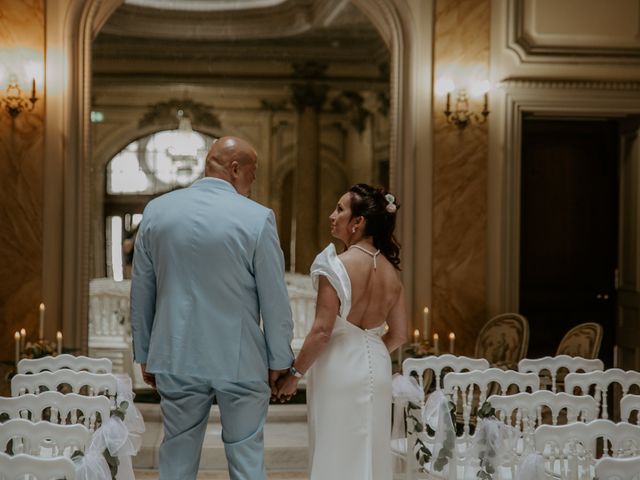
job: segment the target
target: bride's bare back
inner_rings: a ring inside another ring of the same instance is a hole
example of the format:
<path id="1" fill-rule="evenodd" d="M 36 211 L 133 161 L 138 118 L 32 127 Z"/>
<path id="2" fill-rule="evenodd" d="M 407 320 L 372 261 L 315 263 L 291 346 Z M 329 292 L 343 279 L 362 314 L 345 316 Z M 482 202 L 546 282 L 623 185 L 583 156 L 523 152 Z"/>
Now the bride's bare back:
<path id="1" fill-rule="evenodd" d="M 352 247 L 339 256 L 345 266 L 351 282 L 351 309 L 347 319 L 351 323 L 363 329 L 371 329 L 381 326 L 385 321 L 391 325 L 398 312 L 402 290 L 402 286 L 398 272 L 394 267 L 381 253 L 376 256 L 376 266 L 375 270 L 373 257 L 364 252 Z M 366 250 L 373 254 L 375 250 L 371 247 Z"/>

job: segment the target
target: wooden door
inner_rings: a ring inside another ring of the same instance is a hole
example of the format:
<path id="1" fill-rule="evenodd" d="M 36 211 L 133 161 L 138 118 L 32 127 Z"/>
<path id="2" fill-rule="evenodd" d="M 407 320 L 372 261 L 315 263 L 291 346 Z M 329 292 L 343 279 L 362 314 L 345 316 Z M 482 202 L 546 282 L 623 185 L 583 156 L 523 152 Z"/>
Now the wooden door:
<path id="1" fill-rule="evenodd" d="M 618 288 L 618 315 L 616 327 L 617 360 L 617 366 L 624 369 L 640 370 L 640 119 L 627 119 L 621 126 L 621 147 L 620 212 L 620 236 Z"/>
<path id="2" fill-rule="evenodd" d="M 528 358 L 554 354 L 562 337 L 573 326 L 586 322 L 597 322 L 605 328 L 600 356 L 609 366 L 612 361 L 616 308 L 615 275 L 618 257 L 618 124 L 614 121 L 525 119 L 523 123 L 521 195 L 520 288 L 520 311 L 530 321 L 530 342 Z"/>

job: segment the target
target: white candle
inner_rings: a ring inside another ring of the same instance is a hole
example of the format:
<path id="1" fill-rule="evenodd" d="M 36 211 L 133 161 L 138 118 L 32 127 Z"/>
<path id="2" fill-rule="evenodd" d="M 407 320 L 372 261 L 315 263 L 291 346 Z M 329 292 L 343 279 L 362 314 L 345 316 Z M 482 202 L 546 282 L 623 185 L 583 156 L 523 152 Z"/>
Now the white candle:
<path id="1" fill-rule="evenodd" d="M 60 354 L 62 353 L 62 341 L 63 335 L 62 337 L 62 332 L 58 331 L 56 335 L 57 341 L 57 353 Z"/>
<path id="2" fill-rule="evenodd" d="M 39 323 L 39 340 L 45 339 L 44 338 L 44 322 L 45 310 L 45 306 L 42 302 L 39 307 L 40 312 Z"/>
<path id="3" fill-rule="evenodd" d="M 449 335 L 449 350 L 452 355 L 454 352 L 455 335 L 452 331 Z"/>
<path id="4" fill-rule="evenodd" d="M 15 357 L 16 369 L 18 363 L 20 359 L 20 352 L 21 350 L 20 345 L 21 341 L 21 337 L 19 332 L 15 332 L 14 336 L 15 342 Z"/>
<path id="5" fill-rule="evenodd" d="M 433 336 L 433 346 L 435 354 L 438 355 L 439 353 L 439 335 L 436 333 L 434 333 Z"/>
<path id="6" fill-rule="evenodd" d="M 420 338 L 419 329 L 415 329 L 413 333 L 413 339 L 414 343 L 418 343 Z"/>
<path id="7" fill-rule="evenodd" d="M 424 307 L 423 314 L 423 335 L 425 340 L 428 340 L 430 335 L 429 320 L 429 309 L 428 307 Z"/>
<path id="8" fill-rule="evenodd" d="M 26 341 L 26 332 L 25 328 L 22 328 L 20 331 L 20 349 L 21 351 L 24 350 L 25 345 Z"/>

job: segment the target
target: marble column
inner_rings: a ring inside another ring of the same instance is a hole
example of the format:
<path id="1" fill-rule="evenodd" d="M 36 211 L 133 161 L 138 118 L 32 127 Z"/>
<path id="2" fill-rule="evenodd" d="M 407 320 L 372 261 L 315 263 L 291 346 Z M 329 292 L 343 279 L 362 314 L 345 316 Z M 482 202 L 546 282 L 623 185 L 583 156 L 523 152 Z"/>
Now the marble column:
<path id="1" fill-rule="evenodd" d="M 319 112 L 324 104 L 328 87 L 309 81 L 292 85 L 293 101 L 297 111 L 297 151 L 296 166 L 294 176 L 294 192 L 295 258 L 291 260 L 296 272 L 307 274 L 315 256 L 319 252 L 318 226 L 320 195 L 320 163 Z"/>

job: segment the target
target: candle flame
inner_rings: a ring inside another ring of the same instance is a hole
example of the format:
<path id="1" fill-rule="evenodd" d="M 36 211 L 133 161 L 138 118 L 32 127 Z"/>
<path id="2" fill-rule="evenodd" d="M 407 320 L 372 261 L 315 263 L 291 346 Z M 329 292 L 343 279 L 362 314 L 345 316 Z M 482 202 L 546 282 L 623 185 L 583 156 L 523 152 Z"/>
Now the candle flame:
<path id="1" fill-rule="evenodd" d="M 39 307 L 40 311 L 44 311 L 45 310 L 45 306 L 44 303 L 41 303 Z"/>
<path id="2" fill-rule="evenodd" d="M 419 337 L 419 330 L 417 329 L 414 330 L 414 335 L 415 337 Z"/>
<path id="3" fill-rule="evenodd" d="M 25 328 L 22 328 L 20 331 L 20 335 L 23 336 L 27 337 L 26 336 L 26 332 Z"/>
<path id="4" fill-rule="evenodd" d="M 453 340 L 454 338 L 455 340 L 455 335 L 452 331 L 449 335 L 449 339 Z"/>
<path id="5" fill-rule="evenodd" d="M 428 307 L 424 307 L 423 313 L 424 312 L 426 314 L 430 313 L 429 312 L 429 308 Z"/>
<path id="6" fill-rule="evenodd" d="M 434 333 L 433 338 L 435 340 L 439 339 L 439 337 L 438 333 Z"/>
<path id="7" fill-rule="evenodd" d="M 20 338 L 20 333 L 16 331 L 14 335 L 14 339 L 17 340 L 21 339 Z"/>

